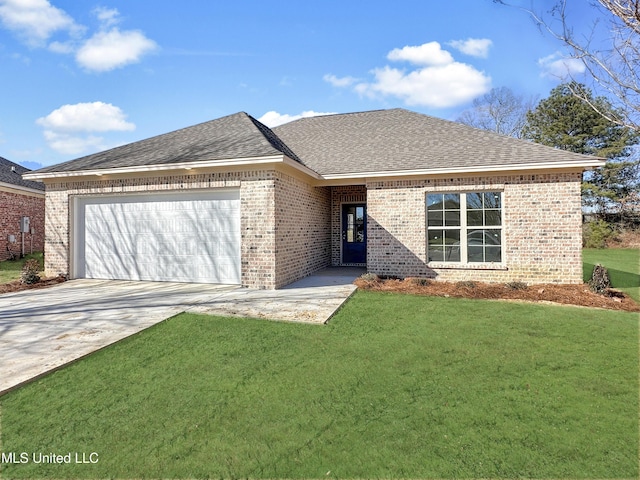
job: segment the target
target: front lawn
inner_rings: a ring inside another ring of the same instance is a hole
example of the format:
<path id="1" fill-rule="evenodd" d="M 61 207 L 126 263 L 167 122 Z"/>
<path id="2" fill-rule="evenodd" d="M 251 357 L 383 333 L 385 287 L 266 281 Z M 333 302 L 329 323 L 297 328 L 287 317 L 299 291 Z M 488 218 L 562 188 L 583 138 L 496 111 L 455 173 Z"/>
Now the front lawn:
<path id="1" fill-rule="evenodd" d="M 602 310 L 365 292 L 357 292 L 327 326 L 319 326 L 182 314 L 0 398 L 2 452 L 98 454 L 96 464 L 3 464 L 2 478 L 201 478 L 205 477 L 244 478 L 488 478 L 638 478 L 638 314 Z"/>
<path id="2" fill-rule="evenodd" d="M 30 259 L 34 258 L 39 261 L 41 268 L 43 264 L 43 254 L 39 252 L 31 254 L 27 254 L 24 258 L 13 260 L 8 260 L 0 262 L 0 284 L 6 283 L 20 279 L 22 269 L 25 262 Z"/>
<path id="3" fill-rule="evenodd" d="M 611 282 L 613 287 L 625 292 L 637 302 L 640 302 L 640 251 L 637 249 L 583 249 L 583 277 L 585 282 L 588 282 L 591 277 L 594 265 L 599 263 L 605 266 L 609 271 Z"/>

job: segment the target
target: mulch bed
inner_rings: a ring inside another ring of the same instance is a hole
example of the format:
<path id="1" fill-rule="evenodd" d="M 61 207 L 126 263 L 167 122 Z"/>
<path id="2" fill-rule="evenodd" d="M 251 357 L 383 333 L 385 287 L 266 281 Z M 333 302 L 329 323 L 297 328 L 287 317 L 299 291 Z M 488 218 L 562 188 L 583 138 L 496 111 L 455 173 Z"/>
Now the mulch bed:
<path id="1" fill-rule="evenodd" d="M 640 312 L 640 305 L 623 292 L 613 289 L 608 289 L 602 294 L 593 293 L 587 284 L 573 285 L 547 284 L 527 286 L 523 288 L 513 288 L 513 286 L 524 287 L 524 285 L 492 284 L 477 282 L 457 282 L 457 283 L 410 278 L 402 280 L 396 279 L 387 279 L 367 280 L 359 278 L 354 282 L 359 289 L 368 290 L 394 292 L 430 296 L 477 299 L 510 300 L 536 302 L 547 302 L 560 304 L 636 312 Z M 0 293 L 8 293 L 17 291 L 44 288 L 64 282 L 65 278 L 60 276 L 44 279 L 32 285 L 23 284 L 19 280 L 0 285 Z"/>
<path id="2" fill-rule="evenodd" d="M 593 293 L 587 284 L 573 285 L 546 284 L 526 286 L 522 284 L 492 284 L 477 282 L 457 282 L 431 281 L 423 279 L 409 278 L 403 280 L 393 279 L 366 280 L 359 277 L 354 283 L 362 290 L 383 291 L 443 297 L 541 302 L 628 311 L 633 312 L 640 312 L 640 305 L 623 292 L 613 289 L 608 289 L 602 294 Z"/>
<path id="3" fill-rule="evenodd" d="M 31 284 L 24 284 L 19 280 L 14 281 L 3 284 L 0 284 L 0 294 L 5 293 L 9 293 L 18 291 L 44 288 L 67 281 L 63 276 L 42 279 L 38 282 Z"/>

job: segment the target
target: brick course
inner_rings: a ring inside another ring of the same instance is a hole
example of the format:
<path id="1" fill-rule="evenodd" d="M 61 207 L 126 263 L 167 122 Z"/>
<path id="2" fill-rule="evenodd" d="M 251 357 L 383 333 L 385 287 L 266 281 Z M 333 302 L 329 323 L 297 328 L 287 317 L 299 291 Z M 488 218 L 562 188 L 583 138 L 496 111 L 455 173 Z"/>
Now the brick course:
<path id="1" fill-rule="evenodd" d="M 0 189 L 0 261 L 8 259 L 10 255 L 8 250 L 19 256 L 22 249 L 22 237 L 20 231 L 20 225 L 21 217 L 26 216 L 30 218 L 30 225 L 35 234 L 24 233 L 25 253 L 30 253 L 32 248 L 34 252 L 42 252 L 44 247 L 45 201 L 44 194 L 20 193 L 16 190 Z M 9 244 L 8 235 L 15 235 L 16 244 Z"/>

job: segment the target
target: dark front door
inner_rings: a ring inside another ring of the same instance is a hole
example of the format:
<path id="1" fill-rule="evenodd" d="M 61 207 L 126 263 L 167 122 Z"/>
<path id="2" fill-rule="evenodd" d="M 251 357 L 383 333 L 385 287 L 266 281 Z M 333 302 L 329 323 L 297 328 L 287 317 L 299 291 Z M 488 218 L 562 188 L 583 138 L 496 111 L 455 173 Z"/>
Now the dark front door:
<path id="1" fill-rule="evenodd" d="M 344 204 L 342 207 L 342 263 L 366 263 L 366 204 Z"/>

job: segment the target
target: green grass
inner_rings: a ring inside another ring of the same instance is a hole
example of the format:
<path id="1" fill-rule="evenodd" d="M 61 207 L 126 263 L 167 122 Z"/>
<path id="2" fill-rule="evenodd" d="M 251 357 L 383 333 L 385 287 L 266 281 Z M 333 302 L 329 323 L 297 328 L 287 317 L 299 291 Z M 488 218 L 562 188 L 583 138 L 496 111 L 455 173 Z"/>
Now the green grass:
<path id="1" fill-rule="evenodd" d="M 23 259 L 8 260 L 0 262 L 0 284 L 9 282 L 20 279 L 22 269 L 25 261 L 29 259 L 34 258 L 39 261 L 42 269 L 43 261 L 43 254 L 41 253 L 27 254 Z"/>
<path id="2" fill-rule="evenodd" d="M 599 263 L 605 266 L 609 272 L 612 286 L 625 292 L 639 303 L 640 301 L 640 251 L 636 249 L 583 249 L 583 277 L 585 282 L 589 282 L 594 266 Z"/>
<path id="3" fill-rule="evenodd" d="M 327 326 L 319 326 L 181 314 L 27 386 L 0 397 L 3 452 L 98 452 L 99 462 L 93 465 L 3 465 L 2 478 L 201 478 L 205 477 L 246 478 L 490 478 L 638 478 L 638 314 L 588 309 L 357 292 Z"/>

